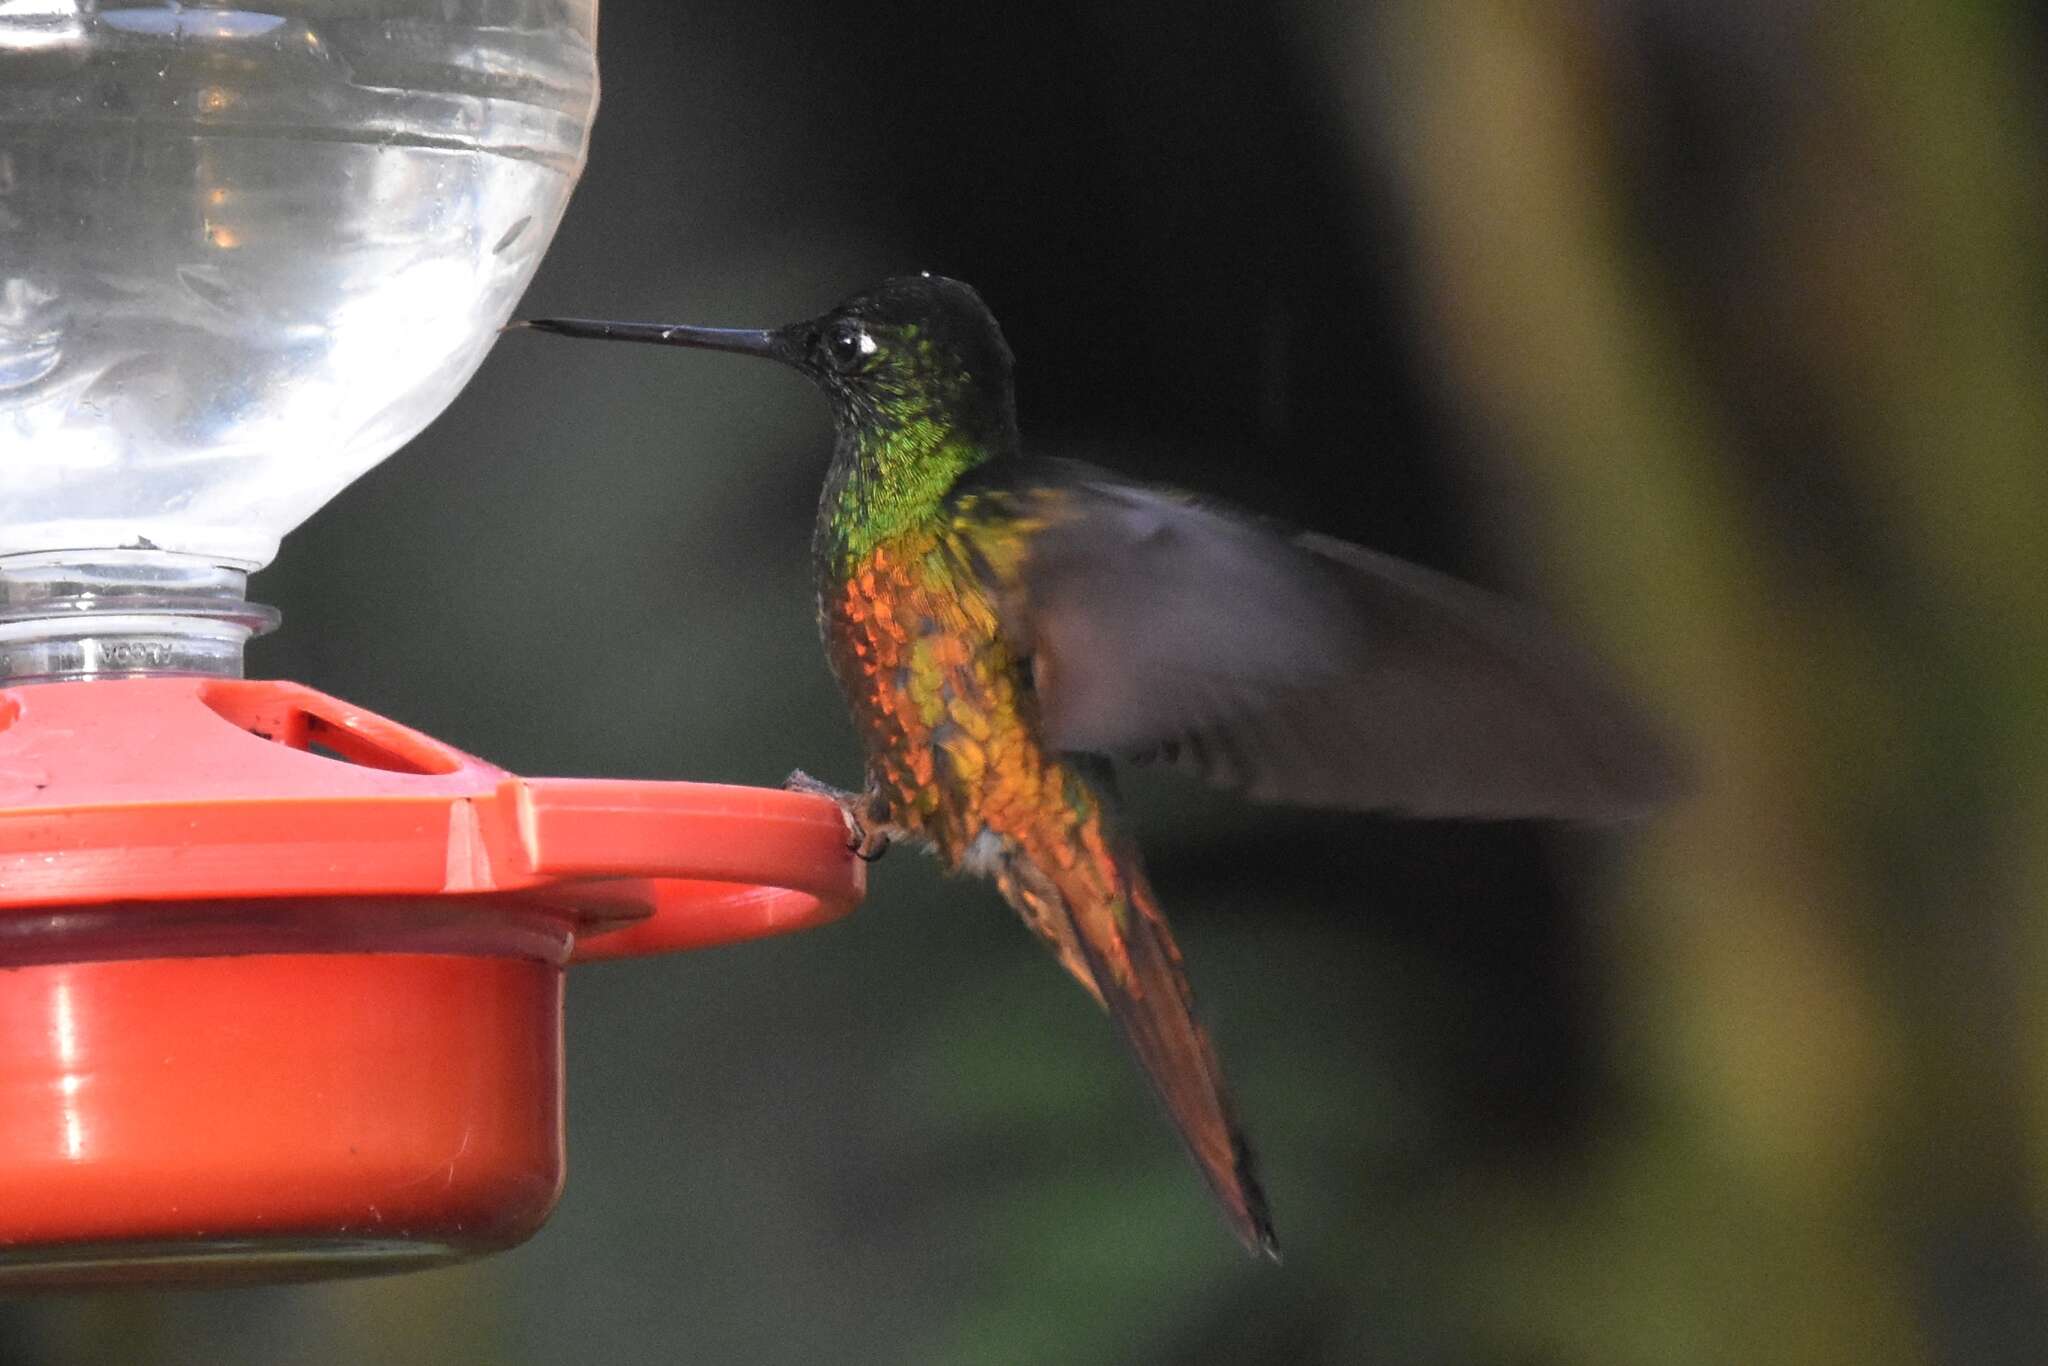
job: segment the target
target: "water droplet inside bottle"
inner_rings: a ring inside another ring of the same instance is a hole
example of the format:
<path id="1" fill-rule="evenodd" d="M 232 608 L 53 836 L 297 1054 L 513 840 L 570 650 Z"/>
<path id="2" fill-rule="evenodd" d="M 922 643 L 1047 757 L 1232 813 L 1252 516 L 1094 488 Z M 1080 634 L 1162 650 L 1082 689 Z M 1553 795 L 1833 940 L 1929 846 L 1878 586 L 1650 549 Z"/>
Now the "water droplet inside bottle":
<path id="1" fill-rule="evenodd" d="M 532 222 L 532 216 L 528 215 L 520 218 L 502 235 L 492 249 L 492 255 L 503 254 L 523 235 Z"/>

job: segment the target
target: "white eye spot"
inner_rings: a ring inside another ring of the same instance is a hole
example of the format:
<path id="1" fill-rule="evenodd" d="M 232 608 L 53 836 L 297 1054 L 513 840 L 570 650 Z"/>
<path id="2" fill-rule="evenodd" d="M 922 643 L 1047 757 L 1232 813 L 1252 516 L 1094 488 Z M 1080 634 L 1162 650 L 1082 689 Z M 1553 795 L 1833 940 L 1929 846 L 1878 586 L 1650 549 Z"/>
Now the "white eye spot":
<path id="1" fill-rule="evenodd" d="M 843 322 L 832 330 L 826 341 L 827 357 L 830 364 L 843 370 L 857 365 L 862 357 L 873 353 L 876 348 L 874 341 L 865 329 L 852 322 Z"/>

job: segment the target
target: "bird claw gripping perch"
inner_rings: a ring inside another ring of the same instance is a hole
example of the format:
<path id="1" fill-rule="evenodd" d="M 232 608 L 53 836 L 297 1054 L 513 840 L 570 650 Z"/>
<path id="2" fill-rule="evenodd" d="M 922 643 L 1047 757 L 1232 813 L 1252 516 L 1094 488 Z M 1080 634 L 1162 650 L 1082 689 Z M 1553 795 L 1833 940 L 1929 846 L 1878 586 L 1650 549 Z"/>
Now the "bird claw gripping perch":
<path id="1" fill-rule="evenodd" d="M 865 863 L 873 863 L 887 853 L 891 843 L 891 835 L 879 811 L 880 794 L 872 788 L 860 794 L 833 787 L 798 769 L 789 774 L 783 785 L 786 790 L 826 798 L 838 806 L 847 825 L 849 836 L 848 850 Z"/>

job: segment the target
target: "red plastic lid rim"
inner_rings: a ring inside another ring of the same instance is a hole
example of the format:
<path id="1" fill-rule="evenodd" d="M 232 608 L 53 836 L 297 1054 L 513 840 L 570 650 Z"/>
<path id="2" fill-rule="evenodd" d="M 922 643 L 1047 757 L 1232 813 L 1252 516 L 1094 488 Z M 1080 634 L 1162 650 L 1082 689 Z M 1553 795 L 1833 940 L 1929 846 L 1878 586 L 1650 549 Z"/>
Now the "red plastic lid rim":
<path id="1" fill-rule="evenodd" d="M 423 953 L 526 958 L 560 967 L 572 960 L 577 923 L 570 914 L 502 896 L 482 898 L 286 898 L 269 900 L 139 903 L 49 910 L 38 914 L 0 914 L 0 970 L 53 963 L 305 953 Z"/>
<path id="2" fill-rule="evenodd" d="M 397 723 L 294 683 L 172 677 L 21 686 L 0 692 L 0 956 L 34 932 L 35 913 L 90 906 L 102 917 L 162 916 L 175 905 L 190 925 L 201 904 L 289 899 L 300 916 L 339 916 L 354 898 L 375 898 L 395 931 L 401 906 L 439 908 L 410 932 L 447 934 L 450 914 L 486 920 L 544 912 L 569 923 L 577 960 L 691 948 L 809 927 L 845 915 L 864 893 L 864 867 L 848 853 L 841 813 L 827 800 L 776 790 L 699 783 L 520 778 Z"/>

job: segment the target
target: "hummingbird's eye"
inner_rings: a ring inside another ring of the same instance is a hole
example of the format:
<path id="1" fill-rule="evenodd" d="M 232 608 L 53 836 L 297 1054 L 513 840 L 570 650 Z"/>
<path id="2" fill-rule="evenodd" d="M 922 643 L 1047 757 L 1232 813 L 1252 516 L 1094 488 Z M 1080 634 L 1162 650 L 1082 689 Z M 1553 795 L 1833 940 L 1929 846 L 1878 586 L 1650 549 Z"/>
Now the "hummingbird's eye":
<path id="1" fill-rule="evenodd" d="M 834 367 L 842 372 L 853 370 L 876 351 L 877 345 L 871 334 L 856 322 L 845 321 L 832 328 L 824 339 L 827 356 Z"/>

